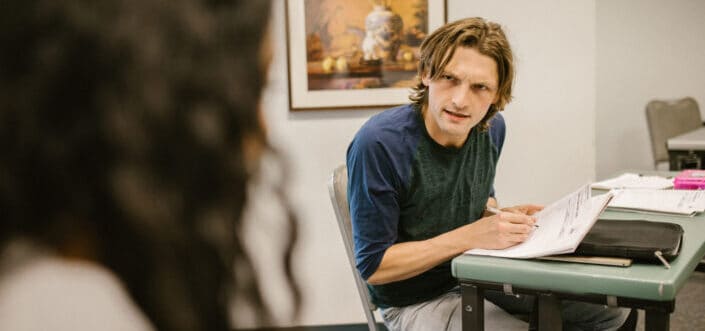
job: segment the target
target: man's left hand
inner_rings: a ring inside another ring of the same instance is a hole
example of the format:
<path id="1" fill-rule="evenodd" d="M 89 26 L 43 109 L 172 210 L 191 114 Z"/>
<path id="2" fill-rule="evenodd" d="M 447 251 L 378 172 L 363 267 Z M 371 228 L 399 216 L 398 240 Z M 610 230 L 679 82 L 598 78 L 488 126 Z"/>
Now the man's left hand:
<path id="1" fill-rule="evenodd" d="M 503 211 L 520 214 L 528 215 L 532 215 L 540 211 L 545 207 L 541 205 L 526 204 L 510 207 L 501 208 L 502 212 Z"/>

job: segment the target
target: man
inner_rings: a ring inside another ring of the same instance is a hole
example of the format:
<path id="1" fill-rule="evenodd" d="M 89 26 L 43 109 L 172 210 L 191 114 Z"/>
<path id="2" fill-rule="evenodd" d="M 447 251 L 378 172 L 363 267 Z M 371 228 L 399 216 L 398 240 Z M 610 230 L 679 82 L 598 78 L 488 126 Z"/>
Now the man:
<path id="1" fill-rule="evenodd" d="M 532 216 L 541 206 L 528 205 L 506 208 L 499 214 L 488 213 L 487 207 L 497 207 L 493 186 L 495 171 L 505 136 L 505 123 L 499 112 L 510 101 L 514 70 L 512 50 L 500 26 L 480 18 L 470 18 L 447 24 L 429 35 L 421 45 L 417 84 L 411 96 L 412 104 L 391 109 L 372 117 L 358 132 L 348 150 L 349 193 L 357 268 L 367 282 L 373 301 L 380 307 L 386 324 L 392 330 L 459 330 L 461 322 L 459 289 L 450 272 L 450 259 L 471 248 L 502 249 L 521 243 L 530 235 L 536 219 Z M 624 322 L 629 311 L 585 303 L 565 302 L 562 315 L 567 328 L 598 330 L 615 329 Z M 533 298 L 508 296 L 490 291 L 487 298 L 511 313 L 527 313 L 533 309 Z"/>

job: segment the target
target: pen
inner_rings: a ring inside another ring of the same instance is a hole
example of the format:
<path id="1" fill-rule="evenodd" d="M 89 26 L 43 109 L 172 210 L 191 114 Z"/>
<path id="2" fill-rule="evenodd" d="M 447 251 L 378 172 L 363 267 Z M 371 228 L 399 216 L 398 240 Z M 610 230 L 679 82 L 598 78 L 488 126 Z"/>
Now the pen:
<path id="1" fill-rule="evenodd" d="M 502 212 L 500 209 L 491 206 L 487 206 L 486 210 L 495 214 L 498 214 Z M 536 224 L 532 225 L 536 228 L 539 228 L 539 225 Z"/>

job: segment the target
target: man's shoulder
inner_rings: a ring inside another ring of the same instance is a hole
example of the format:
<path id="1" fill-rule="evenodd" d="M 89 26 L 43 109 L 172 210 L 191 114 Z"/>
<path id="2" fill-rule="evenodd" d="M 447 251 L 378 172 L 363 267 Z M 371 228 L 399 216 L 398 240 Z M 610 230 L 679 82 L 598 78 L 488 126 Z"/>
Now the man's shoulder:
<path id="1" fill-rule="evenodd" d="M 369 140 L 371 139 L 378 142 L 391 142 L 396 143 L 400 140 L 405 140 L 408 136 L 420 133 L 421 126 L 420 125 L 419 115 L 413 104 L 408 104 L 384 110 L 373 116 L 364 124 L 356 135 L 356 139 Z"/>
<path id="2" fill-rule="evenodd" d="M 349 146 L 347 153 L 349 170 L 355 160 L 367 162 L 389 163 L 394 169 L 406 169 L 413 159 L 421 137 L 424 131 L 423 123 L 413 105 L 407 105 L 388 109 L 371 117 L 360 129 Z"/>
<path id="3" fill-rule="evenodd" d="M 502 112 L 497 112 L 492 118 L 490 121 L 490 129 L 500 130 L 504 131 L 506 126 L 504 116 L 500 113 Z"/>
<path id="4" fill-rule="evenodd" d="M 502 148 L 504 143 L 506 133 L 506 126 L 505 121 L 502 114 L 498 112 L 493 117 L 490 122 L 489 133 L 492 143 L 500 152 Z"/>

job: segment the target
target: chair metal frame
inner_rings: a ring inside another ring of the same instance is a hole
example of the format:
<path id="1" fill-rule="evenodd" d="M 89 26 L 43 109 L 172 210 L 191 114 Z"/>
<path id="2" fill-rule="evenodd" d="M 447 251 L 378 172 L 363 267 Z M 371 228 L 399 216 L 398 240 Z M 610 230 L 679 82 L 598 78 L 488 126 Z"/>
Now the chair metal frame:
<path id="1" fill-rule="evenodd" d="M 346 165 L 339 165 L 333 172 L 328 184 L 329 193 L 336 216 L 348 259 L 350 266 L 352 270 L 355 282 L 364 310 L 368 325 L 370 331 L 380 331 L 377 327 L 374 311 L 378 308 L 371 300 L 366 283 L 362 279 L 356 267 L 355 261 L 352 231 L 352 226 L 347 197 L 347 169 Z"/>

